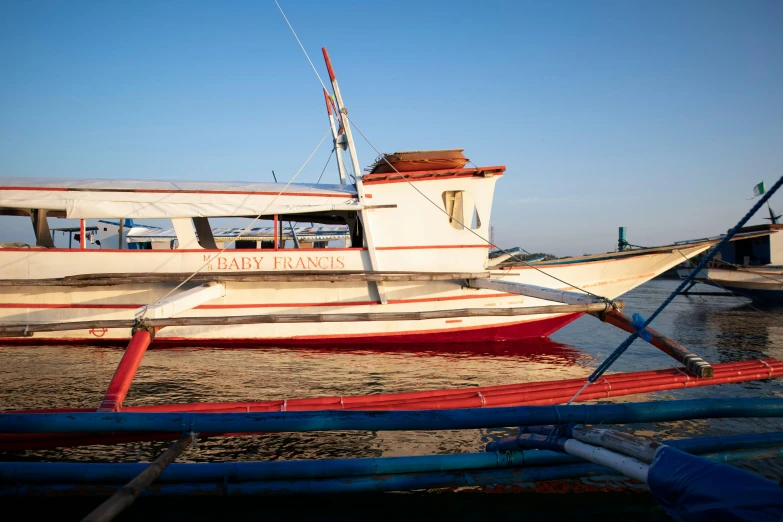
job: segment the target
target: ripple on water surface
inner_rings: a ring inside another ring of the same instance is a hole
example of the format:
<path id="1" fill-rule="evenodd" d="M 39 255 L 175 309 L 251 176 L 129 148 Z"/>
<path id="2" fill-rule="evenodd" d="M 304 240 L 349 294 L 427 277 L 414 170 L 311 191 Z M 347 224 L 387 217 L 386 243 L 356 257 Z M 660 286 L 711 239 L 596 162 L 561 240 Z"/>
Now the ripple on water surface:
<path id="1" fill-rule="evenodd" d="M 589 317 L 582 317 L 547 339 L 482 344 L 404 345 L 396 348 L 335 350 L 307 348 L 289 349 L 151 349 L 145 356 L 125 404 L 132 405 L 208 401 L 241 401 L 341 395 L 359 395 L 433 389 L 470 387 L 586 377 L 628 335 Z M 199 441 L 186 455 L 189 461 L 325 458 L 391 456 L 482 451 L 487 441 L 513 433 L 509 429 L 425 432 L 383 432 L 271 434 Z M 99 403 L 123 352 L 120 348 L 0 347 L 0 395 L 2 408 L 93 407 Z M 783 358 L 783 309 L 749 307 L 740 300 L 723 297 L 678 297 L 652 325 L 714 364 L 766 357 Z M 643 434 L 663 438 L 777 431 L 783 430 L 780 419 L 721 419 L 640 425 L 632 427 Z M 34 451 L 4 455 L 8 459 L 131 461 L 154 459 L 168 442 L 147 442 L 95 447 Z M 639 395 L 615 401 L 717 397 L 783 397 L 783 386 L 778 379 Z M 674 367 L 678 364 L 646 343 L 637 340 L 609 372 L 625 372 Z M 648 316 L 676 285 L 677 281 L 659 280 L 647 284 L 625 296 L 626 312 Z M 783 459 L 748 462 L 744 466 L 779 481 L 783 476 Z"/>

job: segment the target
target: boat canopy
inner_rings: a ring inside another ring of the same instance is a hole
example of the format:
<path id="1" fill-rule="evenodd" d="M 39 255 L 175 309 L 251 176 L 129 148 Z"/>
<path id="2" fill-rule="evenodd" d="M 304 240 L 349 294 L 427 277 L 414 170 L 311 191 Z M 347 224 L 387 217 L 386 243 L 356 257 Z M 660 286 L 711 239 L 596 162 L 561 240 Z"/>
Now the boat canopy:
<path id="1" fill-rule="evenodd" d="M 122 218 L 177 218 L 247 216 L 308 213 L 338 211 L 356 211 L 361 209 L 355 186 L 348 185 L 291 184 L 284 189 L 284 185 L 271 183 L 137 180 L 90 180 L 43 178 L 0 177 L 0 209 L 35 209 L 64 212 L 66 218 L 79 219 Z"/>

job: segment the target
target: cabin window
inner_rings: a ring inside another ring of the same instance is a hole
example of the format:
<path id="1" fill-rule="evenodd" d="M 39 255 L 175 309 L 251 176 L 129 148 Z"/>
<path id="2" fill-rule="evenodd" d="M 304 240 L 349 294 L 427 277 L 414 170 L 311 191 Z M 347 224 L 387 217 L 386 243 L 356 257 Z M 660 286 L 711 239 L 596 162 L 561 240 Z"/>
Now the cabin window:
<path id="1" fill-rule="evenodd" d="M 450 225 L 456 229 L 461 230 L 467 227 L 474 230 L 481 228 L 481 220 L 474 200 L 471 194 L 466 191 L 446 191 L 442 194 L 445 209 L 447 214 Z"/>

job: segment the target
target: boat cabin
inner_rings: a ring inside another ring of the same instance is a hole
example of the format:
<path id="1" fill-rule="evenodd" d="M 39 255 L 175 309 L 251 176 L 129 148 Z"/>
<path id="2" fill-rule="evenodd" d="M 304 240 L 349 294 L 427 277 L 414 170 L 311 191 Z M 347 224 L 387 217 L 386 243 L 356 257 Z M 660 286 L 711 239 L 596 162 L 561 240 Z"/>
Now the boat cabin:
<path id="1" fill-rule="evenodd" d="M 301 184 L 130 180 L 88 180 L 40 178 L 0 178 L 0 216 L 20 216 L 32 224 L 35 241 L 7 240 L 10 229 L 19 229 L 18 225 L 0 229 L 0 250 L 41 249 L 46 251 L 91 250 L 122 252 L 161 250 L 189 252 L 254 249 L 316 251 L 335 250 L 364 252 L 353 260 L 351 269 L 422 270 L 483 270 L 487 263 L 489 222 L 495 183 L 505 170 L 502 166 L 475 168 L 439 168 L 401 173 L 369 172 L 355 185 Z M 72 220 L 51 228 L 49 218 Z M 418 157 L 401 156 L 406 161 L 421 161 Z M 292 259 L 290 266 L 309 266 Z M 432 158 L 423 158 L 422 164 L 433 163 Z M 284 258 L 279 266 L 289 266 Z"/>
<path id="2" fill-rule="evenodd" d="M 720 252 L 720 259 L 729 263 L 747 266 L 783 265 L 783 234 L 779 233 L 783 230 L 783 224 L 766 224 L 742 228 L 738 233 L 750 236 L 727 243 Z"/>

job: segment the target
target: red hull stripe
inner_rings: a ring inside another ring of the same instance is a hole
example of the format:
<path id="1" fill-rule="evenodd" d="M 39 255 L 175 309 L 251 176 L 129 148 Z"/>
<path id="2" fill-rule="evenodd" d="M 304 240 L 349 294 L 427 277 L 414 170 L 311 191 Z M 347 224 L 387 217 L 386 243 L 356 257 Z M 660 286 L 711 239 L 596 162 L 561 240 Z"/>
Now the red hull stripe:
<path id="1" fill-rule="evenodd" d="M 438 343 L 446 350 L 455 343 L 467 343 L 509 341 L 546 337 L 578 318 L 582 313 L 575 313 L 544 319 L 489 326 L 454 328 L 422 331 L 378 334 L 363 334 L 335 336 L 302 337 L 279 339 L 272 338 L 218 339 L 197 339 L 182 337 L 158 337 L 152 342 L 152 347 L 225 347 L 232 348 L 303 347 L 315 346 L 322 347 L 361 346 L 414 344 L 419 343 Z M 112 339 L 90 338 L 79 339 L 67 338 L 39 338 L 0 338 L 0 345 L 24 345 L 125 346 L 128 339 Z"/>
<path id="2" fill-rule="evenodd" d="M 353 302 L 327 302 L 305 303 L 259 303 L 212 305 L 200 305 L 195 309 L 239 309 L 288 307 L 292 308 L 315 307 L 342 307 L 355 306 L 378 305 L 379 301 L 355 301 Z M 55 304 L 0 303 L 0 308 L 17 309 L 21 308 L 34 309 L 133 309 L 139 308 L 148 304 L 75 304 L 69 303 Z M 511 293 L 490 294 L 411 299 L 389 300 L 389 304 L 400 304 L 447 301 L 474 299 L 488 299 L 500 297 L 508 297 L 518 295 Z"/>

